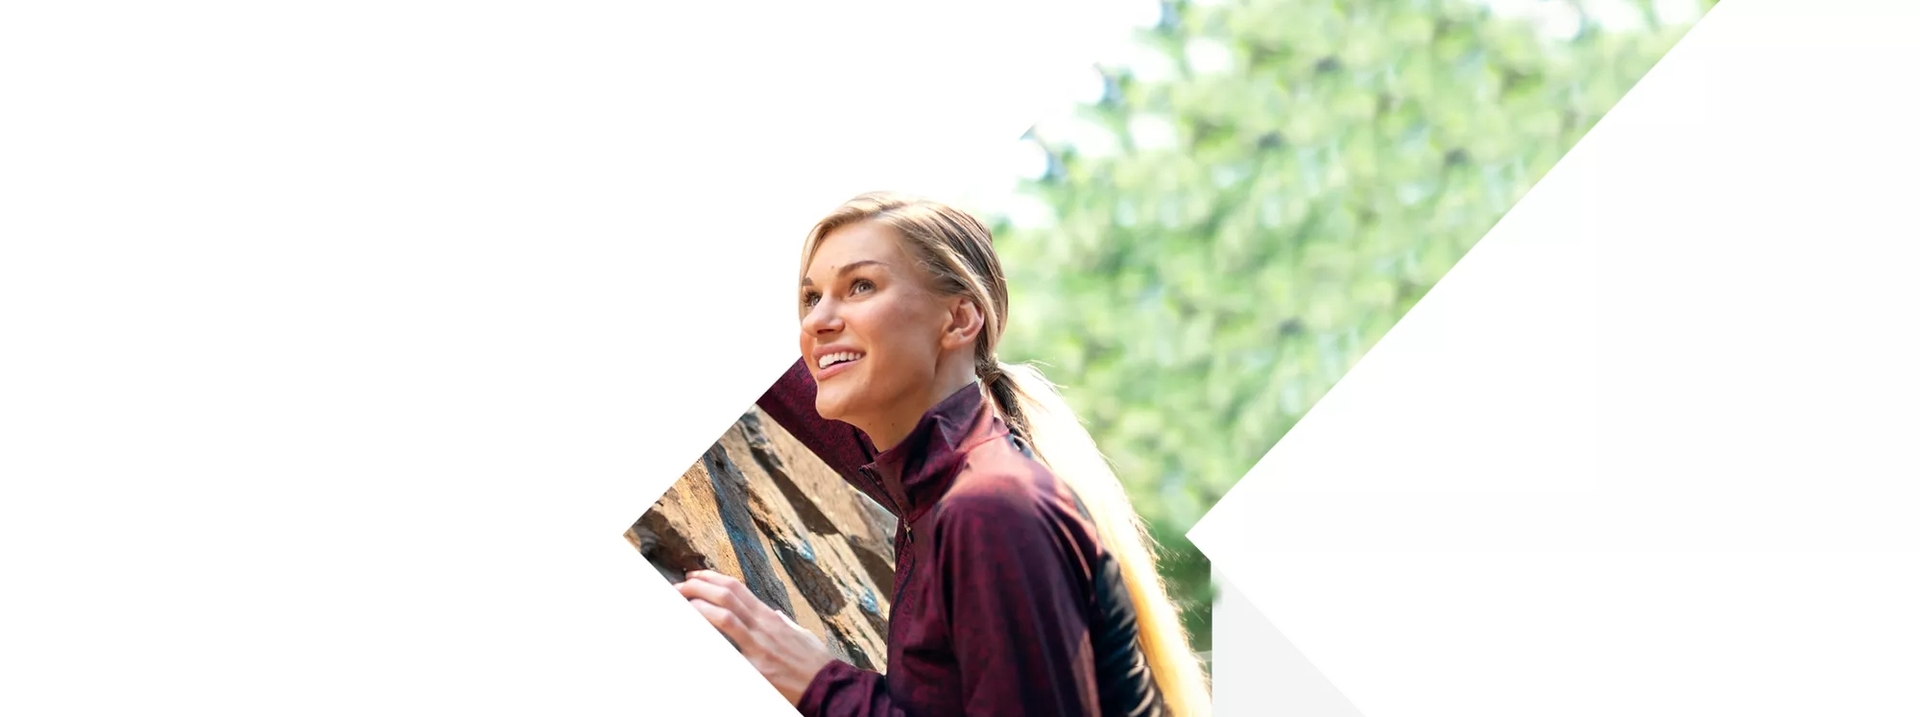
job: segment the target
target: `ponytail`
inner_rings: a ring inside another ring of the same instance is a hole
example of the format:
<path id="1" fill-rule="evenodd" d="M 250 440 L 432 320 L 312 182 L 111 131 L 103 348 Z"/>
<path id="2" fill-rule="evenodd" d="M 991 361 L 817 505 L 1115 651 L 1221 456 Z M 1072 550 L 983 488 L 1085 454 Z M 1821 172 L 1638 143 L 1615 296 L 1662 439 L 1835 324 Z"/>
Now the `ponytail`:
<path id="1" fill-rule="evenodd" d="M 810 263 L 824 238 L 840 227 L 871 221 L 895 229 L 926 274 L 928 286 L 943 296 L 967 296 L 978 304 L 987 321 L 975 348 L 975 369 L 1009 427 L 1031 447 L 1037 459 L 1075 491 L 1092 516 L 1099 539 L 1118 564 L 1134 610 L 1141 648 L 1159 691 L 1173 717 L 1207 717 L 1210 713 L 1209 687 L 1158 569 L 1153 542 L 1109 463 L 1053 384 L 1030 366 L 1000 363 L 994 356 L 1009 310 L 1007 285 L 987 227 L 971 215 L 939 203 L 882 192 L 854 197 L 816 224 L 803 246 L 802 272 Z"/>
<path id="2" fill-rule="evenodd" d="M 1158 569 L 1153 542 L 1110 464 L 1053 384 L 1032 366 L 989 361 L 980 366 L 981 379 L 1011 429 L 1028 443 L 1039 460 L 1077 493 L 1092 515 L 1101 542 L 1119 565 L 1135 612 L 1141 648 L 1154 680 L 1174 717 L 1205 717 L 1210 714 L 1209 687 Z"/>

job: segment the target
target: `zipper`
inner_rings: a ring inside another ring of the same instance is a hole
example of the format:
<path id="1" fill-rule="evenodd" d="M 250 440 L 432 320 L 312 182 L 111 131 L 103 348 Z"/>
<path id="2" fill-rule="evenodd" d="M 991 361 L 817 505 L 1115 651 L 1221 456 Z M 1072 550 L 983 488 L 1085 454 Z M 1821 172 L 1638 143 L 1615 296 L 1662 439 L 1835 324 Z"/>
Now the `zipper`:
<path id="1" fill-rule="evenodd" d="M 895 540 L 894 555 L 907 557 L 900 562 L 900 573 L 893 581 L 893 606 L 887 610 L 887 627 L 893 627 L 893 619 L 900 616 L 900 596 L 906 593 L 906 582 L 914 577 L 914 563 L 920 563 L 920 559 L 914 556 L 914 524 L 906 523 L 906 519 L 900 519 L 900 526 L 905 531 L 900 531 L 900 536 L 906 539 L 906 547 L 903 552 L 899 545 L 899 540 Z"/>
<path id="2" fill-rule="evenodd" d="M 896 554 L 904 556 L 900 572 L 895 581 L 895 588 L 891 603 L 889 618 L 889 626 L 891 626 L 893 618 L 901 613 L 902 599 L 913 569 L 917 561 L 912 551 L 913 542 L 911 525 L 903 519 L 902 524 L 904 528 L 903 533 L 905 548 L 899 547 L 899 541 L 896 541 Z"/>
<path id="3" fill-rule="evenodd" d="M 897 532 L 894 542 L 894 548 L 900 567 L 895 580 L 895 589 L 890 600 L 889 619 L 889 629 L 900 610 L 901 598 L 916 561 L 910 550 L 913 540 L 911 524 L 891 493 L 884 486 L 870 468 L 864 466 L 859 470 L 875 488 L 876 492 L 885 497 L 899 521 L 900 528 Z"/>
<path id="4" fill-rule="evenodd" d="M 874 492 L 884 497 L 893 513 L 904 521 L 903 511 L 895 501 L 893 496 L 878 479 L 871 468 L 863 466 L 859 470 L 862 476 L 866 478 L 873 487 Z"/>

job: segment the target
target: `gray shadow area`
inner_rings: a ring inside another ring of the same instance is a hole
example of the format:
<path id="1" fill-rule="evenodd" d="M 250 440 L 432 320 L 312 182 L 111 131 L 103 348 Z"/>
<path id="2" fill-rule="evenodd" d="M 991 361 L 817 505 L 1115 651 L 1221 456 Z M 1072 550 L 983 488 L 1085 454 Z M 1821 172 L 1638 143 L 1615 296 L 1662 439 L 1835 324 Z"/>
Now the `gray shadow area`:
<path id="1" fill-rule="evenodd" d="M 1214 713 L 1220 717 L 1246 717 L 1272 715 L 1286 717 L 1364 717 L 1360 711 L 1298 649 L 1216 570 L 1212 575 L 1219 588 L 1213 615 L 1212 688 Z"/>

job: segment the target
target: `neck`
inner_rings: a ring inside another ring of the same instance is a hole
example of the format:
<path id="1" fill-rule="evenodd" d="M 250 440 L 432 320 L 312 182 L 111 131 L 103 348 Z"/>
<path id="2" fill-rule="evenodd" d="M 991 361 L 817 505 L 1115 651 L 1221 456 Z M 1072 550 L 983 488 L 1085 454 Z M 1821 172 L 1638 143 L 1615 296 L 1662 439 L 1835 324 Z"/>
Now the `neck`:
<path id="1" fill-rule="evenodd" d="M 885 452 L 896 446 L 910 434 L 927 412 L 944 400 L 963 389 L 976 380 L 976 376 L 971 372 L 948 371 L 929 384 L 927 392 L 916 393 L 890 407 L 882 414 L 869 421 L 858 422 L 854 425 L 867 435 L 877 450 Z"/>

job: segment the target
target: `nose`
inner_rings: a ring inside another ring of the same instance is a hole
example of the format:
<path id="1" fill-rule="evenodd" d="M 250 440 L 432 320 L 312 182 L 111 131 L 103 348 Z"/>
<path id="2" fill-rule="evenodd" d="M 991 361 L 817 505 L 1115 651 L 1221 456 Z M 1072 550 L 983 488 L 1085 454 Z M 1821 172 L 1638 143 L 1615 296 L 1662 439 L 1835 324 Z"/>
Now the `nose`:
<path id="1" fill-rule="evenodd" d="M 837 305 L 831 299 L 821 298 L 815 304 L 802 318 L 801 326 L 804 334 L 817 337 L 831 334 L 844 329 L 844 323 L 838 313 Z"/>

